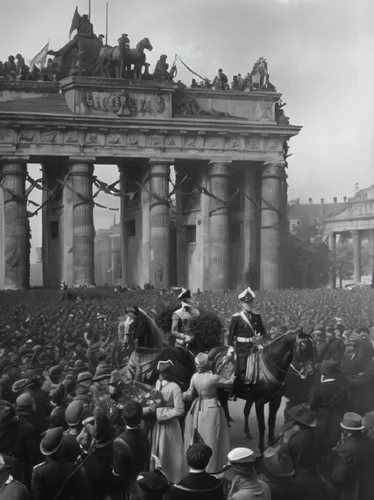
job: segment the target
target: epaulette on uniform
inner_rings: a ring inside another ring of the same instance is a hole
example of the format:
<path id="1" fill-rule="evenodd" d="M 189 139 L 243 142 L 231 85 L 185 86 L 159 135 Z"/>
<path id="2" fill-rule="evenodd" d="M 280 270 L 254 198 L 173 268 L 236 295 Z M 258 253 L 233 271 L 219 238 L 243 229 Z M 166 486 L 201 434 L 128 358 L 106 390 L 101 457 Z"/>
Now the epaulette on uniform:
<path id="1" fill-rule="evenodd" d="M 33 469 L 34 470 L 44 465 L 45 465 L 46 462 L 45 461 L 41 463 L 34 466 Z"/>
<path id="2" fill-rule="evenodd" d="M 234 313 L 232 317 L 236 317 L 240 316 L 240 313 Z"/>

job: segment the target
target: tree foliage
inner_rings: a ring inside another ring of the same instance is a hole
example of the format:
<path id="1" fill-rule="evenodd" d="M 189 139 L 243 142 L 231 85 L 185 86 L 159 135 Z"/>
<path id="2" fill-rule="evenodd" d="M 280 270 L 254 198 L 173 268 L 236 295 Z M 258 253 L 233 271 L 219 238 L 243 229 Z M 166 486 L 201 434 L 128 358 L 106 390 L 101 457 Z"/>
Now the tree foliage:
<path id="1" fill-rule="evenodd" d="M 328 278 L 329 265 L 328 248 L 323 239 L 323 226 L 319 221 L 307 219 L 302 221 L 293 231 L 291 235 L 290 231 L 284 239 L 285 243 L 283 262 L 285 268 L 283 288 L 317 288 L 326 285 Z"/>

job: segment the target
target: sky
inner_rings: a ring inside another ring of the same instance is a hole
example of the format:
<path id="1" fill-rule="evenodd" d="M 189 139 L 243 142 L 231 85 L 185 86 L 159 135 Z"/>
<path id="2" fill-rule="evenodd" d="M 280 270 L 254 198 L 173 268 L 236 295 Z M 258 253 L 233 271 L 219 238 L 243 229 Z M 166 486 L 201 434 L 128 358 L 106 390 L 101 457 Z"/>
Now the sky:
<path id="1" fill-rule="evenodd" d="M 352 196 L 356 182 L 361 188 L 374 184 L 373 153 L 373 91 L 374 69 L 373 58 L 374 30 L 370 30 L 374 12 L 374 1 L 367 0 L 109 0 L 109 43 L 114 45 L 121 33 L 128 33 L 132 47 L 145 36 L 149 37 L 154 48 L 153 53 L 146 53 L 152 67 L 162 53 L 168 54 L 171 64 L 176 53 L 199 74 L 212 78 L 221 66 L 229 78 L 238 73 L 246 74 L 261 55 L 267 58 L 271 80 L 287 104 L 285 111 L 291 123 L 304 127 L 299 135 L 290 141 L 289 178 L 289 199 L 298 198 L 307 203 L 308 198 L 330 200 L 334 197 Z M 57 50 L 67 42 L 70 25 L 76 4 L 81 14 L 88 13 L 88 0 L 53 0 L 12 0 L 12 2 L 0 2 L 0 17 L 8 22 L 2 24 L 1 60 L 19 52 L 26 58 L 32 58 L 50 38 L 50 48 Z M 105 0 L 92 0 L 92 20 L 96 34 L 105 33 Z M 113 219 L 113 211 L 95 209 L 95 228 L 107 227 Z M 117 168 L 105 166 L 97 168 L 96 173 L 101 180 L 113 182 L 118 176 Z M 40 218 L 32 218 L 33 244 L 41 241 Z M 179 64 L 177 77 L 188 85 L 193 77 Z M 104 195 L 98 201 L 108 206 L 116 207 L 118 201 Z M 37 166 L 33 165 L 28 169 L 34 179 L 39 173 Z"/>

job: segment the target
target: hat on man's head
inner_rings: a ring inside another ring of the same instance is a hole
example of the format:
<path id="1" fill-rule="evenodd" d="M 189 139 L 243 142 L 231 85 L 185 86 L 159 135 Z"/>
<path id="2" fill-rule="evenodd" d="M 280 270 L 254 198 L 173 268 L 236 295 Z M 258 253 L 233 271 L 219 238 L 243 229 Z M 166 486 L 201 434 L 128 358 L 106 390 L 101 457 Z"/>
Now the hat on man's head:
<path id="1" fill-rule="evenodd" d="M 105 379 L 106 378 L 110 379 L 113 368 L 111 365 L 103 364 L 97 367 L 95 374 L 93 378 L 93 382 Z"/>
<path id="2" fill-rule="evenodd" d="M 168 479 L 161 473 L 157 470 L 150 472 L 142 472 L 138 475 L 137 480 L 140 490 L 140 500 L 160 500 L 163 498 L 169 487 Z"/>
<path id="3" fill-rule="evenodd" d="M 238 299 L 243 302 L 246 302 L 253 301 L 255 297 L 255 293 L 253 291 L 250 287 L 247 287 L 243 292 L 238 295 Z"/>
<path id="4" fill-rule="evenodd" d="M 169 372 L 173 369 L 175 365 L 174 364 L 171 360 L 166 360 L 168 361 L 159 361 L 157 365 L 157 371 L 161 373 L 164 373 Z"/>
<path id="5" fill-rule="evenodd" d="M 83 401 L 75 400 L 70 403 L 67 407 L 65 411 L 65 418 L 66 422 L 69 426 L 70 427 L 74 427 L 80 424 L 83 415 L 84 409 L 84 405 Z"/>
<path id="6" fill-rule="evenodd" d="M 12 385 L 12 392 L 16 393 L 21 393 L 26 387 L 28 383 L 28 380 L 26 379 L 21 379 L 17 381 Z"/>
<path id="7" fill-rule="evenodd" d="M 22 410 L 31 408 L 35 402 L 33 397 L 28 393 L 24 393 L 17 397 L 16 402 L 16 406 L 17 410 Z"/>
<path id="8" fill-rule="evenodd" d="M 232 464 L 250 463 L 254 463 L 255 461 L 255 455 L 254 451 L 248 448 L 240 447 L 238 447 L 229 452 L 228 457 L 229 462 Z"/>
<path id="9" fill-rule="evenodd" d="M 52 402 L 53 403 L 57 405 L 63 401 L 65 397 L 66 393 L 65 387 L 63 384 L 59 384 L 55 389 L 51 390 L 50 394 Z"/>
<path id="10" fill-rule="evenodd" d="M 90 367 L 86 364 L 85 364 L 83 360 L 79 359 L 75 361 L 74 366 L 74 370 L 79 373 L 87 371 L 89 368 Z"/>
<path id="11" fill-rule="evenodd" d="M 359 414 L 352 412 L 348 412 L 344 414 L 342 422 L 340 424 L 341 428 L 348 431 L 360 431 L 364 430 L 363 419 Z"/>
<path id="12" fill-rule="evenodd" d="M 40 444 L 40 449 L 41 453 L 45 456 L 49 456 L 57 452 L 61 448 L 63 440 L 63 435 L 64 431 L 63 427 L 55 427 L 55 428 L 47 430 Z"/>
<path id="13" fill-rule="evenodd" d="M 0 376 L 4 375 L 4 374 L 12 368 L 16 367 L 18 365 L 14 363 L 8 358 L 3 358 L 1 359 L 0 360 Z"/>
<path id="14" fill-rule="evenodd" d="M 92 381 L 93 377 L 92 373 L 88 371 L 84 371 L 84 372 L 79 373 L 77 379 L 77 385 L 86 381 Z"/>
<path id="15" fill-rule="evenodd" d="M 309 409 L 304 403 L 302 403 L 290 409 L 289 414 L 288 412 L 289 419 L 299 424 L 312 428 L 316 427 L 317 422 L 315 416 L 314 412 Z"/>
<path id="16" fill-rule="evenodd" d="M 177 296 L 178 300 L 191 299 L 191 293 L 189 289 L 186 289 L 182 287 L 181 293 Z"/>
<path id="17" fill-rule="evenodd" d="M 109 382 L 109 385 L 114 386 L 116 386 L 122 383 L 121 375 L 119 371 L 118 370 L 114 370 L 111 375 Z"/>

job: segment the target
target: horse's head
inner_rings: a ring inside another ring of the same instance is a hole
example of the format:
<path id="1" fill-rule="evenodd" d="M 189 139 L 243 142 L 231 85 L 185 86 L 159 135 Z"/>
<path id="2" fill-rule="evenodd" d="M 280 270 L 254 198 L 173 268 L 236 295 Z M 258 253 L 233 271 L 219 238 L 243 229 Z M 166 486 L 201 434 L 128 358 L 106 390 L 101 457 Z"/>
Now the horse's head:
<path id="1" fill-rule="evenodd" d="M 161 347 L 163 342 L 162 337 L 156 325 L 150 316 L 145 311 L 135 306 L 133 307 L 127 307 L 125 310 L 125 315 L 119 319 L 119 324 L 118 328 L 119 340 L 125 347 L 132 348 L 137 347 Z"/>
<path id="2" fill-rule="evenodd" d="M 138 339 L 143 335 L 144 331 L 144 323 L 143 318 L 140 312 L 138 307 L 127 307 L 125 310 L 125 316 L 119 318 L 119 324 L 118 328 L 119 340 L 124 346 L 129 347 L 134 347 Z"/>
<path id="3" fill-rule="evenodd" d="M 301 372 L 306 376 L 311 375 L 314 370 L 315 346 L 313 339 L 311 335 L 312 331 L 308 331 L 308 329 L 301 328 L 297 330 L 296 337 L 296 341 L 294 347 L 293 357 L 296 362 L 301 365 Z"/>
<path id="4" fill-rule="evenodd" d="M 139 43 L 139 45 L 142 45 L 144 49 L 151 51 L 153 50 L 153 47 L 148 37 L 144 37 Z"/>

